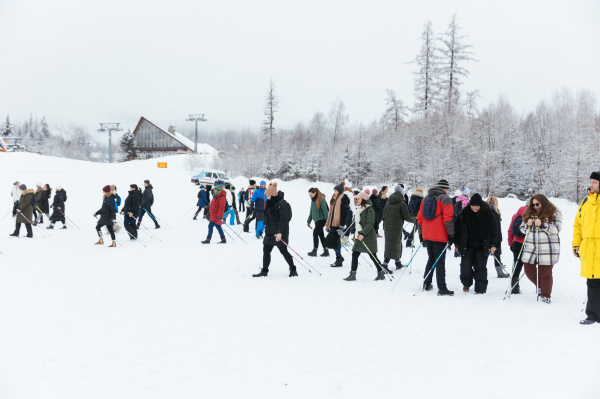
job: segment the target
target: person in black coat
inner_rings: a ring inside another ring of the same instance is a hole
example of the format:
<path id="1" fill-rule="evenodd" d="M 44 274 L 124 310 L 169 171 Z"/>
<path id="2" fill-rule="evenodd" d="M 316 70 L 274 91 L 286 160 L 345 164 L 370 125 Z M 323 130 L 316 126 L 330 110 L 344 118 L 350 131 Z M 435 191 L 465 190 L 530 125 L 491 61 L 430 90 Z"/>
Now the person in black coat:
<path id="1" fill-rule="evenodd" d="M 101 228 L 105 226 L 110 234 L 112 241 L 111 245 L 108 247 L 116 247 L 116 240 L 113 228 L 116 217 L 116 211 L 115 194 L 111 191 L 111 187 L 108 185 L 103 188 L 103 199 L 102 206 L 94 215 L 96 218 L 100 214 L 100 218 L 96 226 L 96 230 L 99 237 L 99 241 L 93 245 L 104 245 Z"/>
<path id="2" fill-rule="evenodd" d="M 142 200 L 142 195 L 141 191 L 136 184 L 131 184 L 128 193 L 128 195 L 120 212 L 122 214 L 124 214 L 124 226 L 126 230 L 129 234 L 131 239 L 133 240 L 138 238 L 138 232 L 136 226 L 136 217 L 139 213 L 140 208 Z"/>
<path id="3" fill-rule="evenodd" d="M 49 202 L 51 195 L 52 190 L 48 184 L 43 185 L 39 201 L 38 201 L 36 206 L 40 212 L 36 221 L 38 223 L 43 224 L 43 217 L 44 215 L 48 216 L 50 206 Z"/>
<path id="4" fill-rule="evenodd" d="M 149 180 L 145 180 L 144 183 L 145 188 L 143 194 L 141 209 L 140 208 L 137 224 L 137 228 L 139 229 L 143 217 L 145 213 L 149 213 L 148 214 L 154 222 L 156 229 L 161 228 L 157 221 L 151 209 L 153 205 L 154 200 L 153 193 L 153 186 L 151 185 Z"/>
<path id="5" fill-rule="evenodd" d="M 463 285 L 463 292 L 467 292 L 475 280 L 475 294 L 484 294 L 487 289 L 487 264 L 488 256 L 495 253 L 496 249 L 498 227 L 496 218 L 492 213 L 487 203 L 484 202 L 479 194 L 474 194 L 469 203 L 456 218 L 454 227 L 455 229 L 454 244 L 461 257 L 461 269 L 460 278 Z"/>
<path id="6" fill-rule="evenodd" d="M 63 226 L 62 229 L 67 229 L 66 225 L 65 214 L 66 210 L 65 207 L 65 203 L 67 200 L 67 194 L 65 190 L 59 185 L 57 185 L 52 206 L 53 212 L 50 218 L 51 224 L 46 229 L 53 229 L 56 222 L 62 222 Z"/>
<path id="7" fill-rule="evenodd" d="M 422 202 L 424 198 L 424 188 L 419 187 L 413 191 L 408 202 L 407 201 L 410 216 L 416 218 L 418 214 Z M 406 241 L 406 247 L 413 247 L 415 231 L 418 229 L 418 225 L 414 223 L 412 230 L 409 232 L 403 230 Z M 405 187 L 402 184 L 399 185 L 403 188 Z M 408 198 L 405 192 L 405 198 Z M 422 237 L 420 242 L 423 242 Z"/>
<path id="8" fill-rule="evenodd" d="M 204 210 L 204 217 L 206 218 L 208 206 L 208 197 L 206 189 L 204 185 L 200 185 L 198 194 L 197 195 L 198 200 L 197 203 L 198 208 L 193 218 L 193 220 L 197 220 L 197 217 L 199 213 L 203 210 Z"/>
<path id="9" fill-rule="evenodd" d="M 376 220 L 375 227 L 376 236 L 381 237 L 379 234 L 379 223 L 377 222 L 380 222 L 382 217 L 383 217 L 383 210 L 380 206 L 380 199 L 378 195 L 378 190 L 374 189 L 373 189 L 369 199 L 371 200 L 373 210 L 375 211 Z"/>
<path id="10" fill-rule="evenodd" d="M 277 183 L 273 183 L 265 192 L 268 198 L 265 211 L 265 229 L 263 243 L 263 267 L 259 274 L 254 274 L 253 277 L 266 277 L 268 274 L 272 249 L 276 246 L 288 264 L 290 272 L 289 277 L 293 277 L 298 276 L 296 267 L 286 245 L 289 239 L 289 225 L 292 215 L 291 207 L 284 198 L 284 193 L 277 190 Z"/>

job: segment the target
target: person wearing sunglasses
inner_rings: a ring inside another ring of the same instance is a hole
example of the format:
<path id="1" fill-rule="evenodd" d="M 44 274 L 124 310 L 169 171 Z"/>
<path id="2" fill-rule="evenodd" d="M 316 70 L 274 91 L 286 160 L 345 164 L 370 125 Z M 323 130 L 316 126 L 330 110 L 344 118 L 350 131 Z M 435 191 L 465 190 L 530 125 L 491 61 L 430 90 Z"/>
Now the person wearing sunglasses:
<path id="1" fill-rule="evenodd" d="M 529 205 L 523 214 L 523 221 L 520 227 L 521 232 L 525 234 L 521 259 L 528 279 L 534 283 L 538 289 L 537 295 L 541 297 L 541 301 L 550 304 L 553 283 L 552 268 L 559 261 L 560 247 L 559 233 L 562 227 L 562 219 L 560 211 L 542 194 L 537 194 L 532 197 Z"/>
<path id="2" fill-rule="evenodd" d="M 591 173 L 589 192 L 588 196 L 583 200 L 575 217 L 573 239 L 572 243 L 573 249 L 573 254 L 581 259 L 581 276 L 587 279 L 587 290 L 586 319 L 579 321 L 583 325 L 589 325 L 600 322 L 600 209 L 599 211 L 600 200 L 598 196 L 600 192 L 600 171 Z"/>

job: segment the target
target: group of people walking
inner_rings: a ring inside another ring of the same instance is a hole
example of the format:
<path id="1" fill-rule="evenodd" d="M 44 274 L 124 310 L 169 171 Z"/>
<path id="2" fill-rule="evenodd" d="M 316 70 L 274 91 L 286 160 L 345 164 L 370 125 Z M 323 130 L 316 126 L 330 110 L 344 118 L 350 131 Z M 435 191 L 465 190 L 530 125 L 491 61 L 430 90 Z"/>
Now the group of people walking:
<path id="1" fill-rule="evenodd" d="M 54 229 L 55 223 L 62 222 L 62 228 L 66 229 L 65 203 L 67 200 L 67 193 L 59 184 L 54 188 L 55 194 L 51 205 L 50 203 L 53 190 L 49 184 L 37 183 L 35 190 L 28 189 L 26 185 L 17 181 L 12 184 L 11 196 L 13 200 L 13 216 L 16 220 L 14 232 L 9 236 L 19 237 L 22 223 L 27 231 L 26 237 L 33 238 L 33 230 L 32 226 L 37 226 L 44 223 L 44 215 L 48 219 L 50 223 L 47 229 Z M 49 216 L 51 207 L 53 211 Z"/>

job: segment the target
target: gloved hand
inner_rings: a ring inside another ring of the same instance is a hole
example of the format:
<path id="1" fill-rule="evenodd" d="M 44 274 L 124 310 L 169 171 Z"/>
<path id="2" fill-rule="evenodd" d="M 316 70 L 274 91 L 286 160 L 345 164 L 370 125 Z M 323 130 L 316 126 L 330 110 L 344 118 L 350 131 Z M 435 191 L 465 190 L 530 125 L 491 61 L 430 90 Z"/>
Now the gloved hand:
<path id="1" fill-rule="evenodd" d="M 454 236 L 452 235 L 453 236 L 449 236 L 448 241 L 448 249 L 450 250 L 451 247 L 454 242 Z"/>
<path id="2" fill-rule="evenodd" d="M 340 226 L 337 231 L 339 236 L 341 237 L 344 236 L 344 227 L 346 226 Z"/>

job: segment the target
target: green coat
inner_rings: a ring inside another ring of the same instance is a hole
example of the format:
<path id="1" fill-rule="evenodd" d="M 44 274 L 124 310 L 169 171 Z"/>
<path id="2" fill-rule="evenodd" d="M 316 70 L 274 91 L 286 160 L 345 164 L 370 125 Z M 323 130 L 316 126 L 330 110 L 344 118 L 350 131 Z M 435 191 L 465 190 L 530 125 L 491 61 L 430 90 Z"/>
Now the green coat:
<path id="1" fill-rule="evenodd" d="M 16 223 L 22 223 L 29 224 L 29 221 L 32 221 L 33 217 L 33 213 L 32 200 L 34 196 L 34 191 L 30 189 L 24 190 L 20 198 L 19 205 L 17 209 L 21 209 L 21 214 L 17 214 Z"/>
<path id="2" fill-rule="evenodd" d="M 416 223 L 416 219 L 410 216 L 408 206 L 405 201 L 404 196 L 398 192 L 394 192 L 389 198 L 384 209 L 384 217 L 385 222 L 384 226 L 385 240 L 385 245 L 384 258 L 396 260 L 400 259 L 402 252 L 402 239 L 403 227 L 405 222 Z"/>
<path id="3" fill-rule="evenodd" d="M 328 216 L 328 211 L 329 213 L 327 202 L 323 195 L 320 202 L 320 208 L 321 209 L 317 208 L 317 204 L 316 200 L 311 200 L 311 204 L 309 216 L 307 222 L 309 225 L 313 220 L 316 222 L 320 220 L 327 220 Z"/>
<path id="4" fill-rule="evenodd" d="M 376 219 L 375 211 L 372 206 L 369 206 L 360 213 L 360 226 L 362 226 L 362 230 L 358 232 L 359 226 L 356 225 L 357 232 L 356 233 L 356 237 L 363 234 L 364 238 L 362 242 L 356 238 L 353 248 L 354 251 L 365 253 L 369 253 L 369 249 L 374 256 L 377 252 L 377 240 L 376 233 L 374 229 L 374 226 Z"/>

